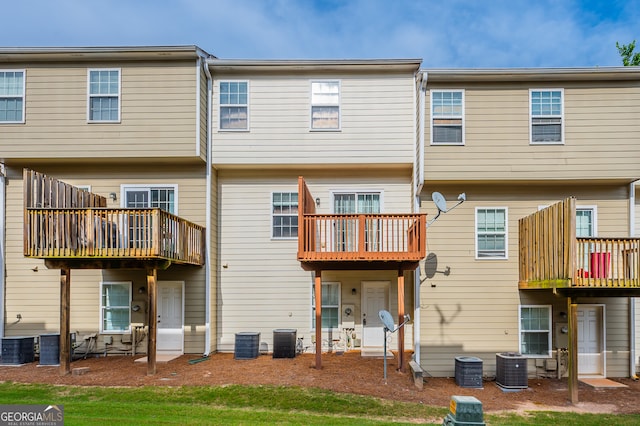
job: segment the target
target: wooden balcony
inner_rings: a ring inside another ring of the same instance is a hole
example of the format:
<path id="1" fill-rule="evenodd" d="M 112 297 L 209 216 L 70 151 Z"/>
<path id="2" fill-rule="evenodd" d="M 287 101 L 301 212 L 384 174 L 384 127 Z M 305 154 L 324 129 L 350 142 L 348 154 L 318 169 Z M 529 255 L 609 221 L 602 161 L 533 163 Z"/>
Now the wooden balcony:
<path id="1" fill-rule="evenodd" d="M 24 256 L 45 259 L 47 267 L 60 269 L 65 268 L 165 268 L 172 263 L 203 266 L 205 257 L 205 241 L 204 228 L 158 208 L 106 208 L 106 199 L 96 194 L 81 190 L 65 183 L 25 168 L 24 175 L 25 209 L 24 220 Z"/>
<path id="2" fill-rule="evenodd" d="M 575 199 L 570 198 L 519 220 L 519 240 L 520 270 L 519 289 L 538 289 L 551 288 L 555 291 L 567 295 L 600 296 L 640 296 L 640 238 L 580 238 L 575 236 Z"/>
<path id="3" fill-rule="evenodd" d="M 204 265 L 204 228 L 157 208 L 139 209 L 79 208 L 27 208 L 26 215 L 24 256 L 47 259 L 75 259 L 118 260 L 123 261 L 158 260 L 179 264 Z"/>
<path id="4" fill-rule="evenodd" d="M 426 214 L 315 214 L 315 201 L 305 183 L 303 178 L 299 178 L 298 206 L 299 214 L 298 222 L 299 236 L 298 258 L 304 269 L 415 269 L 419 261 L 426 256 Z"/>

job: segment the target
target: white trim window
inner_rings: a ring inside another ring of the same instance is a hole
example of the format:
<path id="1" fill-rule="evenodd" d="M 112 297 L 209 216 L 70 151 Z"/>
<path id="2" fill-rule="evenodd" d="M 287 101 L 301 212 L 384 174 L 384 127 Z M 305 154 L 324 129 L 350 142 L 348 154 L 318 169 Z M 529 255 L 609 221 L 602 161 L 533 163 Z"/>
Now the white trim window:
<path id="1" fill-rule="evenodd" d="M 597 237 L 597 210 L 596 206 L 576 206 L 576 237 Z"/>
<path id="2" fill-rule="evenodd" d="M 131 303 L 131 282 L 101 282 L 101 298 L 100 302 L 101 312 L 100 333 L 129 333 L 131 329 L 130 307 Z"/>
<path id="3" fill-rule="evenodd" d="M 521 305 L 519 308 L 519 341 L 520 353 L 525 356 L 532 357 L 551 357 L 551 343 L 552 309 L 551 305 Z"/>
<path id="4" fill-rule="evenodd" d="M 320 80 L 311 82 L 311 130 L 339 130 L 341 125 L 340 112 L 340 96 L 341 84 L 339 80 Z"/>
<path id="5" fill-rule="evenodd" d="M 275 239 L 295 239 L 298 235 L 298 192 L 274 192 L 272 195 L 272 237 Z"/>
<path id="6" fill-rule="evenodd" d="M 507 259 L 508 235 L 507 234 L 508 227 L 507 208 L 501 207 L 476 207 L 476 259 Z"/>
<path id="7" fill-rule="evenodd" d="M 535 144 L 555 144 L 564 142 L 564 121 L 563 114 L 564 110 L 563 93 L 563 89 L 530 89 L 530 143 Z"/>
<path id="8" fill-rule="evenodd" d="M 125 208 L 159 208 L 170 213 L 177 215 L 177 185 L 143 185 L 123 185 L 121 190 Z"/>
<path id="9" fill-rule="evenodd" d="M 25 104 L 24 100 L 25 94 L 25 70 L 0 70 L 0 123 L 25 123 Z"/>
<path id="10" fill-rule="evenodd" d="M 431 90 L 431 145 L 464 145 L 464 90 Z"/>
<path id="11" fill-rule="evenodd" d="M 322 330 L 331 330 L 339 328 L 340 318 L 340 302 L 341 286 L 339 282 L 322 282 Z M 315 329 L 315 296 L 314 285 L 312 285 L 312 329 Z"/>
<path id="12" fill-rule="evenodd" d="M 219 85 L 220 89 L 219 108 L 219 130 L 249 130 L 249 115 L 248 111 L 249 99 L 249 85 L 248 81 L 220 81 Z"/>
<path id="13" fill-rule="evenodd" d="M 88 69 L 88 95 L 87 114 L 89 122 L 114 123 L 120 122 L 121 76 L 120 69 Z"/>

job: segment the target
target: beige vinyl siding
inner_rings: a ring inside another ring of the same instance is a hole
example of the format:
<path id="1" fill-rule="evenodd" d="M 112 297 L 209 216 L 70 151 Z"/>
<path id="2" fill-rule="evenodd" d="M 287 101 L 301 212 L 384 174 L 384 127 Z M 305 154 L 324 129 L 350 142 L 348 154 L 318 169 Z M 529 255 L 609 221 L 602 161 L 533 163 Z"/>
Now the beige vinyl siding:
<path id="1" fill-rule="evenodd" d="M 114 158 L 155 158 L 193 159 L 196 140 L 196 83 L 195 62 L 175 63 L 120 63 L 52 64 L 26 66 L 26 124 L 2 126 L 3 138 L 12 142 L 3 148 L 4 159 L 92 158 L 92 160 Z M 88 68 L 119 68 L 121 72 L 121 123 L 87 123 L 87 72 Z"/>
<path id="2" fill-rule="evenodd" d="M 542 186 L 530 184 L 526 186 L 480 185 L 447 186 L 428 183 L 422 195 L 422 210 L 432 217 L 436 212 L 429 195 L 434 189 L 441 192 L 452 201 L 459 192 L 467 192 L 467 201 L 456 209 L 440 217 L 428 230 L 427 252 L 437 255 L 437 271 L 443 271 L 449 266 L 449 276 L 439 273 L 421 283 L 421 365 L 434 376 L 453 376 L 456 355 L 479 356 L 484 362 L 484 374 L 495 375 L 495 352 L 519 352 L 518 305 L 523 304 L 553 304 L 553 321 L 558 321 L 559 308 L 566 312 L 566 300 L 553 295 L 551 291 L 518 291 L 518 219 L 537 211 L 539 206 L 548 205 L 572 195 L 577 196 L 577 205 L 597 205 L 598 233 L 600 237 L 626 235 L 628 219 L 627 186 L 602 186 L 584 185 Z M 476 207 L 506 207 L 508 214 L 508 260 L 475 260 L 475 211 Z M 628 310 L 625 305 L 626 298 L 618 299 L 584 299 L 578 303 L 607 303 L 607 351 L 614 351 L 607 355 L 607 374 L 624 376 L 628 370 Z"/>
<path id="3" fill-rule="evenodd" d="M 369 75 L 361 76 L 332 74 L 271 76 L 255 75 L 230 76 L 217 74 L 214 86 L 213 128 L 219 127 L 219 82 L 226 80 L 249 80 L 249 131 L 225 131 L 215 130 L 214 161 L 220 167 L 235 165 L 266 165 L 270 166 L 300 164 L 331 165 L 342 164 L 379 164 L 412 166 L 414 153 L 414 75 Z M 341 129 L 337 131 L 310 131 L 310 81 L 319 80 L 339 80 L 341 84 L 340 103 Z"/>
<path id="4" fill-rule="evenodd" d="M 23 257 L 23 193 L 21 168 L 8 168 L 7 191 L 7 246 L 6 307 L 8 318 L 16 318 L 17 313 L 22 315 L 21 322 L 7 321 L 5 332 L 7 336 L 24 335 L 36 335 L 58 331 L 60 318 L 60 271 L 47 269 L 42 260 Z M 108 198 L 108 207 L 120 207 L 120 185 L 141 183 L 150 184 L 178 184 L 178 215 L 197 224 L 204 225 L 205 207 L 203 194 L 205 190 L 204 169 L 165 166 L 161 168 L 140 166 L 124 175 L 113 167 L 97 166 L 92 168 L 75 166 L 72 171 L 65 165 L 38 170 L 72 184 L 79 185 L 90 185 L 93 192 L 106 196 L 111 192 L 118 194 L 118 200 L 114 202 Z M 100 331 L 100 281 L 132 281 L 132 295 L 134 300 L 146 300 L 147 293 L 140 295 L 137 290 L 141 287 L 146 288 L 145 270 L 71 270 L 71 329 L 83 335 Z M 185 353 L 202 353 L 204 349 L 204 323 L 205 302 L 204 295 L 205 271 L 203 267 L 173 265 L 166 270 L 158 271 L 158 281 L 185 281 Z M 146 324 L 146 312 L 132 312 L 131 323 Z M 115 335 L 113 348 L 125 348 L 120 343 L 119 336 Z M 101 335 L 98 341 L 99 348 L 104 348 Z M 32 271 L 37 266 L 38 272 Z"/>
<path id="5" fill-rule="evenodd" d="M 540 180 L 584 179 L 586 170 L 592 180 L 619 179 L 628 180 L 637 178 L 637 165 L 640 158 L 640 149 L 636 141 L 640 123 L 637 118 L 640 114 L 640 86 L 636 83 L 543 83 L 536 82 L 531 84 L 516 84 L 510 83 L 460 86 L 458 82 L 451 87 L 465 89 L 465 146 L 430 146 L 429 125 L 425 127 L 426 153 L 425 172 L 427 181 Z M 545 145 L 529 143 L 529 88 L 564 88 L 564 144 Z M 427 107 L 425 122 L 429 124 L 430 112 Z M 430 88 L 448 88 L 443 83 Z"/>
<path id="6" fill-rule="evenodd" d="M 211 243 L 208 249 L 208 255 L 211 262 L 210 269 L 210 297 L 208 302 L 210 309 L 210 321 L 211 351 L 217 351 L 218 333 L 218 320 L 217 308 L 218 292 L 220 280 L 219 273 L 221 266 L 219 262 L 219 253 L 220 247 L 218 243 L 220 234 L 219 225 L 219 218 L 218 175 L 217 171 L 212 170 L 211 201 L 211 210 L 210 233 Z"/>
<path id="7" fill-rule="evenodd" d="M 218 256 L 220 264 L 219 291 L 217 303 L 218 317 L 218 350 L 229 351 L 233 349 L 235 333 L 247 331 L 261 332 L 261 339 L 272 351 L 272 330 L 279 328 L 297 328 L 300 337 L 307 336 L 306 343 L 310 342 L 312 273 L 303 270 L 297 260 L 297 239 L 271 239 L 271 197 L 273 192 L 297 192 L 297 175 L 292 173 L 257 170 L 252 172 L 228 171 L 219 172 L 218 186 L 219 196 L 219 249 Z M 331 190 L 383 190 L 384 212 L 410 212 L 410 177 L 378 170 L 365 172 L 346 172 L 336 177 L 329 173 L 307 172 L 304 176 L 314 197 L 320 198 L 319 214 L 332 212 Z M 322 280 L 343 282 L 343 298 L 351 297 L 350 288 L 360 288 L 357 276 L 361 276 L 363 280 L 376 280 L 384 274 L 368 272 L 364 274 L 354 273 L 327 273 Z M 395 290 L 395 271 L 385 275 L 392 283 L 391 288 Z"/>
<path id="8" fill-rule="evenodd" d="M 207 85 L 207 78 L 202 68 L 197 68 L 197 73 L 199 80 L 199 87 L 198 100 L 200 107 L 200 113 L 198 118 L 199 122 L 198 121 L 200 136 L 199 144 L 196 146 L 197 153 L 204 162 L 207 158 L 207 138 L 209 129 L 207 123 L 208 123 L 207 118 L 210 114 L 208 110 Z"/>

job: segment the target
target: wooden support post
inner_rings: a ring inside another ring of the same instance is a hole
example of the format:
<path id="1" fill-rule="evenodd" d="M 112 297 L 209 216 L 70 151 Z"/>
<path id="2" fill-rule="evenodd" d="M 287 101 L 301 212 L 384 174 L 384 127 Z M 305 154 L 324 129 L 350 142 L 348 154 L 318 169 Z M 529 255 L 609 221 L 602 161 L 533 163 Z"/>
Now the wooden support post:
<path id="1" fill-rule="evenodd" d="M 147 375 L 155 375 L 156 371 L 156 358 L 157 324 L 157 269 L 148 269 L 147 272 L 148 307 L 148 325 L 149 329 L 147 355 Z"/>
<path id="2" fill-rule="evenodd" d="M 321 363 L 322 335 L 322 319 L 321 315 L 322 307 L 322 271 L 318 269 L 315 273 L 314 289 L 315 293 L 315 347 L 315 369 L 322 369 Z"/>
<path id="3" fill-rule="evenodd" d="M 70 342 L 70 269 L 61 269 L 60 282 L 60 319 L 59 366 L 60 364 L 59 371 L 60 375 L 66 375 L 70 373 L 70 352 L 71 354 Z"/>
<path id="4" fill-rule="evenodd" d="M 573 298 L 569 297 L 568 300 L 568 327 L 569 331 L 568 336 L 569 341 L 568 348 L 568 368 L 569 370 L 568 385 L 570 400 L 572 404 L 578 404 L 578 341 L 577 312 L 578 306 Z"/>
<path id="5" fill-rule="evenodd" d="M 398 273 L 397 282 L 398 304 L 398 326 L 404 322 L 405 308 L 405 286 L 403 270 L 399 268 Z M 398 333 L 398 370 L 405 372 L 404 342 L 404 326 L 399 328 Z"/>

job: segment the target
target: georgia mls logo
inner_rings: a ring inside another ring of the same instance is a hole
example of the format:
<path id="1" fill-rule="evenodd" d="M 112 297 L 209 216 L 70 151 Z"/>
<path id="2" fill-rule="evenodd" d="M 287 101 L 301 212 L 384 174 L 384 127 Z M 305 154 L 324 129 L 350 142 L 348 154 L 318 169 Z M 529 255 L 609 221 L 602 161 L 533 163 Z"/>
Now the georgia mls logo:
<path id="1" fill-rule="evenodd" d="M 56 426 L 64 424 L 64 417 L 63 406 L 53 405 L 11 405 L 7 406 L 0 406 L 0 426 Z"/>

